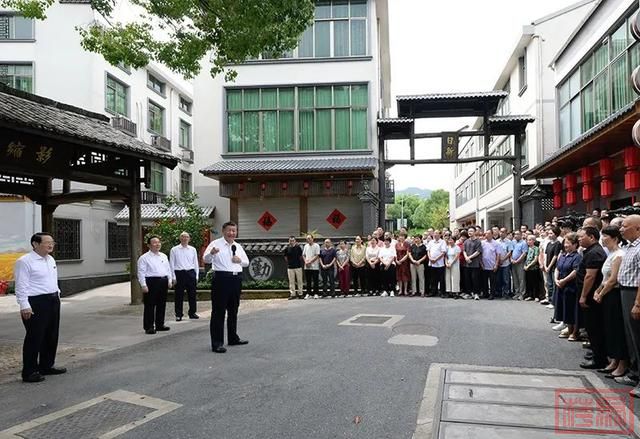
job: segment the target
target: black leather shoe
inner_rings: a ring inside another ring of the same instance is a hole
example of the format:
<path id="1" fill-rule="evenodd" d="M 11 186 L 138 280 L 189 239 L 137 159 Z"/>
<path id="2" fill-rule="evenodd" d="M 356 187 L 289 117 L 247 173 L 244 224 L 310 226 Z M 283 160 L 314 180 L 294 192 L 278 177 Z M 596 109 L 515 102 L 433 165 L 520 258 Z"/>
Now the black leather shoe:
<path id="1" fill-rule="evenodd" d="M 63 367 L 58 368 L 54 367 L 53 367 L 46 370 L 41 370 L 40 373 L 42 375 L 56 375 L 63 374 L 67 372 L 67 369 Z"/>
<path id="2" fill-rule="evenodd" d="M 490 294 L 487 299 L 488 300 L 494 300 L 495 296 L 494 298 L 494 295 Z"/>
<path id="3" fill-rule="evenodd" d="M 45 377 L 43 376 L 38 372 L 34 372 L 29 375 L 25 377 L 23 377 L 23 382 L 34 383 L 41 382 L 45 380 Z"/>
<path id="4" fill-rule="evenodd" d="M 146 332 L 144 333 L 149 334 L 156 334 L 156 333 L 155 329 L 148 329 L 144 331 Z"/>
<path id="5" fill-rule="evenodd" d="M 156 331 L 169 331 L 170 329 L 170 327 L 166 326 L 160 326 L 162 327 L 158 327 L 157 326 Z"/>
<path id="6" fill-rule="evenodd" d="M 193 314 L 188 316 L 190 317 L 188 318 L 193 319 L 197 319 L 201 318 L 196 314 Z"/>
<path id="7" fill-rule="evenodd" d="M 606 366 L 599 363 L 594 362 L 593 360 L 588 360 L 590 361 L 586 361 L 580 364 L 580 367 L 584 369 L 600 369 Z"/>
<path id="8" fill-rule="evenodd" d="M 217 346 L 212 348 L 212 352 L 219 353 L 224 353 L 228 350 L 227 349 L 221 346 Z"/>
<path id="9" fill-rule="evenodd" d="M 182 321 L 182 317 L 180 316 L 181 317 L 176 317 L 176 321 L 178 322 Z"/>
<path id="10" fill-rule="evenodd" d="M 237 339 L 239 340 L 237 340 L 233 342 L 229 342 L 228 344 L 229 346 L 240 345 L 246 345 L 250 342 L 247 340 Z"/>

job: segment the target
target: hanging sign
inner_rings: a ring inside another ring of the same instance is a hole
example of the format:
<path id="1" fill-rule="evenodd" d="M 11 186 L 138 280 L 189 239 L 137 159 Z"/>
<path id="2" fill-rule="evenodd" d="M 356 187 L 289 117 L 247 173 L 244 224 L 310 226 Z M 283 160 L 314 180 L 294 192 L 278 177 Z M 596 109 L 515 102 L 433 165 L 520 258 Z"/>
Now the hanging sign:
<path id="1" fill-rule="evenodd" d="M 458 160 L 459 134 L 456 132 L 451 132 L 449 133 L 442 133 L 442 153 L 441 158 L 444 160 Z"/>

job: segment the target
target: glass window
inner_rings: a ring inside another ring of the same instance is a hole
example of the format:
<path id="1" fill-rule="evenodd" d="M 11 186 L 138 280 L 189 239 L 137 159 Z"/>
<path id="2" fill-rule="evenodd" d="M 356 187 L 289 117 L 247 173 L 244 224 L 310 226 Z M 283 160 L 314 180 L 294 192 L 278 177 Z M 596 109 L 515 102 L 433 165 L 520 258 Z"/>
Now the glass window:
<path id="1" fill-rule="evenodd" d="M 192 174 L 188 172 L 181 170 L 180 173 L 180 194 L 183 195 L 187 194 L 192 192 Z"/>
<path id="2" fill-rule="evenodd" d="M 313 26 L 311 26 L 305 30 L 301 37 L 298 47 L 298 56 L 301 58 L 309 57 L 313 57 L 313 50 L 314 46 L 313 39 Z"/>
<path id="3" fill-rule="evenodd" d="M 610 69 L 611 75 L 612 105 L 612 111 L 614 112 L 620 109 L 631 101 L 632 93 L 629 76 L 627 69 L 627 58 L 624 56 L 619 58 L 612 64 Z"/>
<path id="4" fill-rule="evenodd" d="M 351 56 L 361 56 L 366 55 L 366 20 L 351 20 Z"/>
<path id="5" fill-rule="evenodd" d="M 183 111 L 188 114 L 191 114 L 192 104 L 192 102 L 181 96 L 180 95 L 179 102 L 179 109 Z"/>
<path id="6" fill-rule="evenodd" d="M 148 73 L 148 77 L 147 86 L 151 89 L 153 90 L 157 93 L 163 96 L 164 96 L 165 92 L 165 83 L 150 73 Z"/>
<path id="7" fill-rule="evenodd" d="M 325 0 L 319 0 L 321 1 L 316 1 L 315 16 L 316 19 L 326 19 L 331 18 L 331 1 Z"/>
<path id="8" fill-rule="evenodd" d="M 338 57 L 343 56 L 349 56 L 350 52 L 349 37 L 349 22 L 350 21 L 346 20 L 334 22 L 334 56 Z"/>
<path id="9" fill-rule="evenodd" d="M 164 135 L 164 108 L 163 108 L 151 101 L 148 101 L 148 129 L 155 133 L 160 135 Z"/>
<path id="10" fill-rule="evenodd" d="M 157 193 L 164 194 L 165 190 L 164 179 L 164 167 L 156 162 L 151 162 L 150 167 L 150 190 Z"/>
<path id="11" fill-rule="evenodd" d="M 560 110 L 560 144 L 563 146 L 569 143 L 571 139 L 571 130 L 570 121 L 571 123 L 570 114 L 570 106 L 568 105 Z"/>
<path id="12" fill-rule="evenodd" d="M 627 48 L 627 29 L 626 22 L 623 22 L 621 26 L 612 34 L 611 39 L 611 59 L 614 59 Z"/>
<path id="13" fill-rule="evenodd" d="M 352 0 L 351 3 L 351 17 L 366 17 L 367 13 L 367 7 L 366 0 Z"/>
<path id="14" fill-rule="evenodd" d="M 581 77 L 581 85 L 584 86 L 593 79 L 593 57 L 590 55 L 580 67 Z"/>
<path id="15" fill-rule="evenodd" d="M 581 110 L 580 112 L 581 104 L 580 97 L 575 97 L 571 102 L 571 140 L 575 140 L 581 133 Z"/>
<path id="16" fill-rule="evenodd" d="M 279 98 L 279 108 L 294 108 L 295 105 L 294 90 L 293 88 L 280 88 L 278 92 Z"/>
<path id="17" fill-rule="evenodd" d="M 585 132 L 592 128 L 595 124 L 595 116 L 593 102 L 593 85 L 591 84 L 585 88 L 582 94 L 583 121 L 583 128 Z"/>
<path id="18" fill-rule="evenodd" d="M 31 64 L 12 64 L 0 63 L 0 83 L 12 88 L 30 93 L 34 93 L 33 82 L 33 68 Z"/>
<path id="19" fill-rule="evenodd" d="M 333 18 L 349 18 L 349 0 L 333 0 L 332 14 Z"/>
<path id="20" fill-rule="evenodd" d="M 105 98 L 106 102 L 106 109 L 111 112 L 117 114 L 127 117 L 128 115 L 128 92 L 129 88 L 112 77 L 108 74 L 106 82 L 106 94 Z"/>
<path id="21" fill-rule="evenodd" d="M 602 44 L 596 51 L 594 55 L 594 74 L 597 74 L 604 69 L 607 64 L 609 60 L 608 54 L 609 44 Z"/>
<path id="22" fill-rule="evenodd" d="M 34 39 L 34 20 L 17 15 L 4 13 L 0 13 L 0 40 L 30 40 Z"/>
<path id="23" fill-rule="evenodd" d="M 606 71 L 594 79 L 594 99 L 595 119 L 595 123 L 598 124 L 609 115 L 609 101 L 607 73 Z"/>
<path id="24" fill-rule="evenodd" d="M 316 22 L 315 27 L 315 57 L 330 57 L 330 22 L 323 21 L 321 22 Z"/>
<path id="25" fill-rule="evenodd" d="M 114 222 L 108 222 L 107 229 L 107 259 L 127 259 L 130 257 L 129 252 L 129 227 L 125 225 L 119 225 Z"/>
<path id="26" fill-rule="evenodd" d="M 73 219 L 53 218 L 53 237 L 56 244 L 52 256 L 57 260 L 81 260 L 81 220 Z"/>
<path id="27" fill-rule="evenodd" d="M 184 121 L 180 119 L 179 126 L 179 146 L 186 149 L 191 149 L 191 125 Z"/>

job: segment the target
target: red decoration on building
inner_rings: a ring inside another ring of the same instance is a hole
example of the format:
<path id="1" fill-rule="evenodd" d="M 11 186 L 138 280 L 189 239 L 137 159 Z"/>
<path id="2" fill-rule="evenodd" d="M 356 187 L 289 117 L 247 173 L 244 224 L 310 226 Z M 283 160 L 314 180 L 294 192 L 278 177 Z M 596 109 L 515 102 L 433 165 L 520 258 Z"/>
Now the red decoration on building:
<path id="1" fill-rule="evenodd" d="M 585 167 L 581 168 L 580 173 L 583 186 L 582 187 L 582 199 L 587 202 L 593 200 L 594 196 L 594 192 L 592 184 L 593 176 L 593 169 L 590 165 Z"/>
<path id="2" fill-rule="evenodd" d="M 600 185 L 600 196 L 604 198 L 608 198 L 613 196 L 614 190 L 614 186 L 611 180 L 613 173 L 613 160 L 608 158 L 600 161 L 600 175 L 602 179 Z"/>
<path id="3" fill-rule="evenodd" d="M 262 215 L 258 220 L 257 222 L 265 231 L 269 231 L 277 222 L 277 220 L 269 211 L 265 211 Z"/>
<path id="4" fill-rule="evenodd" d="M 330 180 L 326 180 L 324 183 L 324 185 L 326 190 L 330 190 L 332 186 L 332 182 Z"/>
<path id="5" fill-rule="evenodd" d="M 242 192 L 243 190 L 244 192 L 244 184 L 245 183 L 242 182 L 238 183 L 238 191 Z"/>
<path id="6" fill-rule="evenodd" d="M 305 191 L 309 189 L 310 184 L 309 181 L 303 181 L 303 188 Z"/>
<path id="7" fill-rule="evenodd" d="M 566 195 L 566 204 L 571 206 L 577 204 L 577 198 L 575 190 L 577 185 L 577 176 L 574 174 L 570 174 L 565 177 Z"/>
<path id="8" fill-rule="evenodd" d="M 327 222 L 332 225 L 335 229 L 339 229 L 346 220 L 347 218 L 344 214 L 337 209 L 334 209 L 329 215 L 326 219 Z"/>
<path id="9" fill-rule="evenodd" d="M 352 180 L 348 180 L 347 183 L 347 187 L 348 189 L 352 189 L 353 187 L 353 182 Z"/>
<path id="10" fill-rule="evenodd" d="M 562 179 L 557 178 L 552 181 L 553 199 L 553 208 L 557 210 L 557 209 L 561 209 L 563 204 L 562 199 Z"/>
<path id="11" fill-rule="evenodd" d="M 282 182 L 281 185 L 282 190 L 285 191 L 288 189 L 288 184 L 285 180 L 285 182 Z"/>
<path id="12" fill-rule="evenodd" d="M 632 146 L 624 149 L 624 165 L 626 170 L 625 175 L 625 190 L 632 193 L 640 190 L 640 170 L 637 169 L 640 167 L 640 149 L 636 147 Z"/>
<path id="13" fill-rule="evenodd" d="M 263 193 L 266 189 L 266 182 L 265 184 L 264 182 L 260 184 L 260 188 Z"/>
<path id="14" fill-rule="evenodd" d="M 566 204 L 570 206 L 575 205 L 577 202 L 577 198 L 575 190 L 567 190 L 566 195 Z"/>

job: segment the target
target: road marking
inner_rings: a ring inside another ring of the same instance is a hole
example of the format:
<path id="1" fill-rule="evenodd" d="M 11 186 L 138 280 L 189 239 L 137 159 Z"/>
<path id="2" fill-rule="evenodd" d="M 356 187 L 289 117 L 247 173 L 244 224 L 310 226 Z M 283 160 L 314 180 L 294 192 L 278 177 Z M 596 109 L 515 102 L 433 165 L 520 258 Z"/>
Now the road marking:
<path id="1" fill-rule="evenodd" d="M 399 334 L 392 337 L 388 340 L 388 343 L 398 345 L 419 346 L 424 347 L 428 347 L 435 346 L 438 342 L 438 338 L 433 336 L 416 334 Z"/>
<path id="2" fill-rule="evenodd" d="M 140 418 L 102 434 L 99 439 L 109 439 L 114 438 L 141 425 L 166 414 L 182 406 L 183 405 L 122 390 L 119 390 L 114 392 L 92 399 L 58 411 L 15 426 L 0 432 L 0 439 L 21 439 L 25 437 L 21 433 L 34 429 L 50 422 L 55 421 L 80 411 L 97 405 L 106 401 L 110 401 L 126 403 L 135 405 L 153 410 Z"/>
<path id="3" fill-rule="evenodd" d="M 342 326 L 358 326 L 381 327 L 392 327 L 402 319 L 404 318 L 404 315 L 367 314 L 358 314 L 338 324 Z"/>

